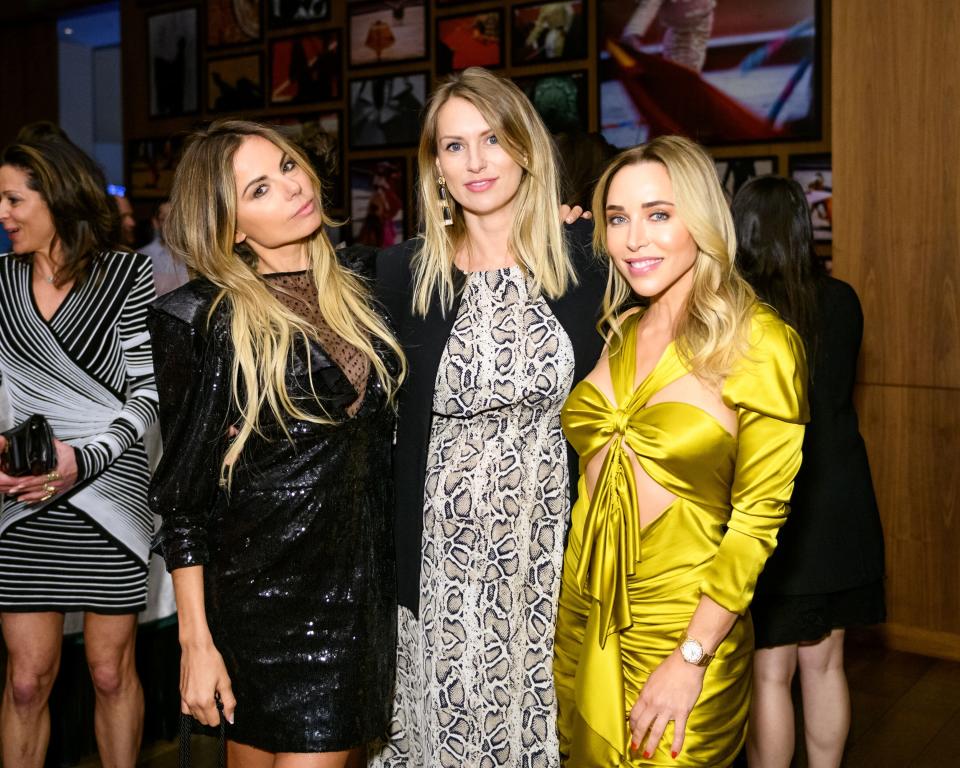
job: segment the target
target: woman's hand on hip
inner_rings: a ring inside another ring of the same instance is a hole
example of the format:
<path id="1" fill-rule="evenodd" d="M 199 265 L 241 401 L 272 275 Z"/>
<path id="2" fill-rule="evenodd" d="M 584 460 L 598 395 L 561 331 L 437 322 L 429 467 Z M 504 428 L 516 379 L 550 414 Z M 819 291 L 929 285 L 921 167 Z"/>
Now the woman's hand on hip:
<path id="1" fill-rule="evenodd" d="M 675 756 L 682 750 L 687 720 L 701 693 L 705 669 L 686 662 L 680 655 L 679 650 L 675 650 L 651 673 L 630 713 L 629 718 L 633 749 L 642 750 L 645 756 L 652 755 L 660 742 L 669 721 L 674 721 L 674 737 L 670 752 Z"/>
<path id="2" fill-rule="evenodd" d="M 75 448 L 54 438 L 53 443 L 56 456 L 56 464 L 53 470 L 47 473 L 17 477 L 10 477 L 0 472 L 0 491 L 17 497 L 19 501 L 26 503 L 44 502 L 68 490 L 76 484 L 78 472 Z"/>
<path id="3" fill-rule="evenodd" d="M 233 723 L 236 703 L 231 684 L 222 656 L 211 641 L 198 644 L 182 644 L 180 687 L 181 699 L 181 712 L 192 716 L 202 724 L 210 726 L 219 725 L 220 719 L 216 704 L 216 693 L 220 695 L 224 716 L 228 723 Z"/>

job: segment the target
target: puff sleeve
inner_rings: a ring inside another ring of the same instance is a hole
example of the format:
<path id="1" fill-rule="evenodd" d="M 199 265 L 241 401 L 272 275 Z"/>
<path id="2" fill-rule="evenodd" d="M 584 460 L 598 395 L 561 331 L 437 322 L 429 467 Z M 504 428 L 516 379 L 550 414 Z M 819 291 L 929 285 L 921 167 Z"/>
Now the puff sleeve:
<path id="1" fill-rule="evenodd" d="M 724 404 L 736 411 L 738 423 L 738 445 L 731 491 L 731 515 L 719 548 L 701 584 L 701 592 L 734 613 L 744 614 L 752 599 L 757 578 L 776 545 L 777 532 L 786 520 L 795 477 L 800 466 L 805 424 L 809 419 L 806 389 L 808 378 L 803 345 L 797 333 L 766 307 L 758 307 L 751 325 L 749 350 L 742 361 L 726 380 L 723 390 Z"/>
<path id="2" fill-rule="evenodd" d="M 149 502 L 152 510 L 163 519 L 157 541 L 168 570 L 205 563 L 209 557 L 207 523 L 219 492 L 220 467 L 226 446 L 230 405 L 230 360 L 221 351 L 213 338 L 182 319 L 153 308 L 149 320 L 153 343 L 155 369 L 160 398 L 160 422 L 164 451 L 150 487 Z"/>

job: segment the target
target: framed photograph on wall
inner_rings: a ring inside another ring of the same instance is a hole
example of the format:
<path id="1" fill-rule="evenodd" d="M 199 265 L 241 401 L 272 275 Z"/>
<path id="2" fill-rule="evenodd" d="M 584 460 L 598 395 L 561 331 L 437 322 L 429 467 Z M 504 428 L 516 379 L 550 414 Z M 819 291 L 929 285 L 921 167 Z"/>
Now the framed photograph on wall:
<path id="1" fill-rule="evenodd" d="M 566 132 L 587 132 L 589 128 L 588 97 L 588 79 L 586 70 L 518 78 L 514 78 L 515 83 L 522 89 L 534 105 L 550 132 L 554 134 Z"/>
<path id="2" fill-rule="evenodd" d="M 419 140 L 420 130 L 420 117 L 427 95 L 427 72 L 419 72 L 401 75 L 351 79 L 349 86 L 349 132 L 351 149 L 360 149 L 391 146 L 415 146 Z"/>
<path id="3" fill-rule="evenodd" d="M 250 43 L 260 39 L 262 10 L 261 0 L 207 0 L 206 43 L 208 48 L 212 48 Z"/>
<path id="4" fill-rule="evenodd" d="M 473 66 L 480 66 L 490 69 L 502 67 L 504 63 L 504 17 L 501 9 L 493 9 L 484 11 L 453 16 L 440 17 L 436 21 L 436 70 L 438 75 L 447 74 Z"/>
<path id="5" fill-rule="evenodd" d="M 182 148 L 182 140 L 178 137 L 131 140 L 127 146 L 128 187 L 127 195 L 132 198 L 165 198 L 169 196 L 176 168 Z"/>
<path id="6" fill-rule="evenodd" d="M 831 156 L 828 152 L 819 154 L 793 155 L 789 158 L 789 176 L 802 186 L 810 209 L 814 240 L 818 242 L 832 242 L 832 167 Z"/>
<path id="7" fill-rule="evenodd" d="M 635 146 L 661 134 L 683 134 L 707 145 L 818 139 L 821 133 L 820 86 L 820 25 L 817 0 L 742 0 L 738 2 L 640 3 L 600 0 L 598 19 L 599 35 L 598 79 L 601 132 L 610 143 L 619 147 Z"/>
<path id="8" fill-rule="evenodd" d="M 250 110 L 262 109 L 264 105 L 264 97 L 262 75 L 262 56 L 258 53 L 254 53 L 208 60 L 206 84 L 207 92 L 206 110 L 213 112 L 242 112 Z"/>
<path id="9" fill-rule="evenodd" d="M 199 107 L 198 79 L 197 8 L 186 8 L 152 15 L 147 18 L 147 51 L 150 106 L 149 111 L 151 117 L 166 117 L 196 113 Z"/>
<path id="10" fill-rule="evenodd" d="M 517 66 L 574 60 L 586 58 L 588 50 L 585 0 L 570 0 L 566 2 L 544 2 L 513 6 L 511 24 L 511 66 Z"/>
<path id="11" fill-rule="evenodd" d="M 351 233 L 353 242 L 382 248 L 401 242 L 405 239 L 406 161 L 401 157 L 351 161 L 349 170 Z"/>
<path id="12" fill-rule="evenodd" d="M 428 52 L 427 11 L 425 0 L 362 0 L 348 3 L 348 41 L 350 66 L 356 67 L 425 59 Z"/>
<path id="13" fill-rule="evenodd" d="M 270 105 L 309 103 L 336 100 L 341 97 L 342 81 L 342 63 L 340 30 L 335 29 L 271 41 L 270 51 L 271 71 L 270 79 L 271 88 Z"/>
<path id="14" fill-rule="evenodd" d="M 273 29 L 325 21 L 330 18 L 330 10 L 331 0 L 266 0 L 268 11 L 268 25 Z"/>
<path id="15" fill-rule="evenodd" d="M 271 119 L 271 124 L 305 152 L 321 182 L 325 208 L 342 209 L 344 205 L 342 162 L 342 113 L 338 110 L 313 114 L 281 117 Z"/>
<path id="16" fill-rule="evenodd" d="M 730 201 L 739 190 L 746 182 L 755 177 L 774 174 L 778 173 L 779 162 L 777 156 L 758 156 L 754 157 L 737 157 L 715 158 L 714 162 L 721 184 Z"/>

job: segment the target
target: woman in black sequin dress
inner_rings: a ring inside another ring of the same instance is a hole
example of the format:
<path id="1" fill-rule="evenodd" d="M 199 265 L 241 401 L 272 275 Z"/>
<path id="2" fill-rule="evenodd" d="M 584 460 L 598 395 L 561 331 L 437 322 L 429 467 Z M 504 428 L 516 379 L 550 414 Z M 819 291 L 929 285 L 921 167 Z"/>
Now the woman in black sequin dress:
<path id="1" fill-rule="evenodd" d="M 166 234 L 168 243 L 200 278 L 156 301 L 150 317 L 165 451 L 151 489 L 151 506 L 164 518 L 159 541 L 176 589 L 182 650 L 181 679 L 182 709 L 206 724 L 218 723 L 215 692 L 223 699 L 231 766 L 273 765 L 275 753 L 328 753 L 302 758 L 312 766 L 345 766 L 351 750 L 386 731 L 395 651 L 395 593 L 391 527 L 387 512 L 393 393 L 402 375 L 399 350 L 381 316 L 371 306 L 366 285 L 370 251 L 347 249 L 339 261 L 323 231 L 319 181 L 298 151 L 268 127 L 237 121 L 222 121 L 194 137 L 178 168 Z"/>

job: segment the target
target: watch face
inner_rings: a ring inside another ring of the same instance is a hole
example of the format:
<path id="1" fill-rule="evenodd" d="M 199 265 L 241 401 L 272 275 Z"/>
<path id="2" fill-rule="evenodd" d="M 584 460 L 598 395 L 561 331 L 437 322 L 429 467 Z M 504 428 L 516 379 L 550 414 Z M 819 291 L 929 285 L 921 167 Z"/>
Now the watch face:
<path id="1" fill-rule="evenodd" d="M 703 656 L 703 649 L 696 640 L 688 639 L 681 644 L 680 648 L 681 654 L 685 661 L 694 664 L 698 663 Z"/>

